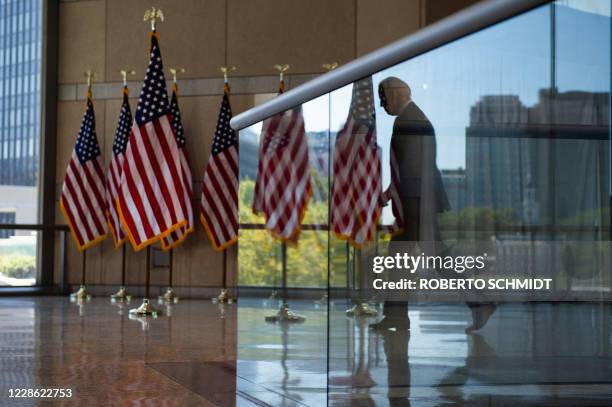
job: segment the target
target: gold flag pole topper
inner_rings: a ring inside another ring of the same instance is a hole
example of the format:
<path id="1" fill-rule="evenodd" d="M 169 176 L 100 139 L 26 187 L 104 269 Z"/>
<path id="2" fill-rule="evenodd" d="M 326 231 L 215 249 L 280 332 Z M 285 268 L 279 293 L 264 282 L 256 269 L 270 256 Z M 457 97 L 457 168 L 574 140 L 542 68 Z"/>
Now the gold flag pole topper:
<path id="1" fill-rule="evenodd" d="M 88 98 L 92 98 L 92 90 L 93 82 L 97 75 L 97 73 L 96 72 L 91 70 L 92 69 L 89 69 L 83 73 L 86 78 L 87 91 L 87 96 Z"/>
<path id="2" fill-rule="evenodd" d="M 117 302 L 121 303 L 125 302 L 129 304 L 131 301 L 132 296 L 127 292 L 126 285 L 125 280 L 126 282 L 126 246 L 124 243 L 122 246 L 122 279 L 120 288 L 117 292 L 111 295 L 111 302 Z M 136 71 L 134 70 L 122 69 L 117 71 L 122 76 L 123 92 L 126 96 L 128 94 L 128 90 L 127 79 L 128 75 L 135 75 Z"/>
<path id="3" fill-rule="evenodd" d="M 333 63 L 328 63 L 322 64 L 322 67 L 326 69 L 327 71 L 331 71 L 335 69 L 339 66 L 338 62 L 331 62 Z"/>
<path id="4" fill-rule="evenodd" d="M 157 20 L 164 21 L 164 16 L 162 10 L 154 7 L 150 8 L 152 9 L 147 9 L 144 14 L 143 21 L 150 21 L 151 27 L 151 31 L 155 32 L 156 30 Z"/>
<path id="5" fill-rule="evenodd" d="M 279 73 L 279 93 L 283 93 L 285 89 L 284 78 L 284 73 L 290 69 L 290 65 L 288 64 L 276 64 L 278 65 L 274 65 L 274 69 L 275 69 L 280 72 Z"/>
<path id="6" fill-rule="evenodd" d="M 127 86 L 127 79 L 128 75 L 135 75 L 137 71 L 133 70 L 119 70 L 118 72 L 121 74 L 122 78 L 123 87 L 126 88 Z"/>
<path id="7" fill-rule="evenodd" d="M 185 69 L 183 68 L 174 68 L 170 67 L 169 70 L 172 76 L 173 82 L 175 85 L 177 82 L 177 73 L 185 73 Z"/>
<path id="8" fill-rule="evenodd" d="M 236 66 L 232 66 L 230 67 L 226 66 L 222 66 L 221 68 L 220 66 L 220 70 L 223 74 L 224 82 L 224 93 L 229 93 L 230 89 L 229 85 L 228 76 L 229 73 L 236 70 Z"/>
<path id="9" fill-rule="evenodd" d="M 169 70 L 172 76 L 173 81 L 173 85 L 172 88 L 173 92 L 178 92 L 177 79 L 177 74 L 180 73 L 184 73 L 186 69 L 182 68 L 174 68 L 170 67 Z"/>

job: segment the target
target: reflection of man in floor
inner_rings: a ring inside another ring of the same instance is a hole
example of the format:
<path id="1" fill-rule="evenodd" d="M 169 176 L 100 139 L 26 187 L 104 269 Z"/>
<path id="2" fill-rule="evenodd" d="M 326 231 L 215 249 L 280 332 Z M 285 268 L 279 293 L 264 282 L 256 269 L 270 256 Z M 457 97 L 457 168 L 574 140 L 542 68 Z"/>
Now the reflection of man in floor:
<path id="1" fill-rule="evenodd" d="M 436 161 L 436 142 L 434 128 L 424 113 L 412 100 L 410 87 L 403 81 L 395 77 L 388 77 L 379 84 L 379 94 L 382 106 L 389 115 L 396 116 L 391 139 L 391 146 L 397 161 L 399 176 L 399 189 L 398 193 L 403 212 L 404 227 L 401 233 L 393 237 L 390 246 L 390 256 L 396 250 L 406 250 L 406 245 L 397 242 L 418 242 L 418 251 L 428 255 L 445 255 L 447 250 L 442 242 L 438 221 L 438 214 L 451 209 L 448 200 Z M 407 314 L 408 302 L 405 298 L 390 298 L 385 302 L 383 311 L 384 319 L 371 327 L 377 329 L 409 329 L 410 323 Z M 491 303 L 467 303 L 472 312 L 473 324 L 465 331 L 469 332 L 481 328 L 495 310 L 495 305 Z"/>

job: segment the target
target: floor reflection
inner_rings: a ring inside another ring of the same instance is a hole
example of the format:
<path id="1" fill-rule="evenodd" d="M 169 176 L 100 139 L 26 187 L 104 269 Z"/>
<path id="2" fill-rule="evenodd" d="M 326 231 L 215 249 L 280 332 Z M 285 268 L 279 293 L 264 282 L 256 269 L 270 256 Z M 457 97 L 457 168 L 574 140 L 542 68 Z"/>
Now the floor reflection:
<path id="1" fill-rule="evenodd" d="M 0 395 L 15 387 L 72 387 L 75 405 L 119 405 L 123 404 L 205 406 L 429 406 L 452 405 L 481 406 L 519 405 L 570 406 L 612 405 L 611 307 L 607 304 L 568 303 L 502 304 L 484 329 L 467 336 L 464 331 L 471 319 L 466 305 L 430 304 L 410 305 L 411 331 L 374 331 L 367 328 L 372 319 L 346 318 L 347 301 L 332 301 L 329 305 L 304 300 L 291 302 L 292 309 L 307 318 L 300 324 L 265 323 L 265 317 L 279 308 L 276 301 L 241 298 L 239 303 L 224 308 L 207 301 L 182 301 L 172 306 L 171 315 L 146 321 L 146 330 L 140 321 L 131 321 L 124 309 L 102 298 L 94 298 L 90 303 L 72 304 L 65 298 L 0 298 Z"/>
<path id="2" fill-rule="evenodd" d="M 411 331 L 371 331 L 367 326 L 372 320 L 353 319 L 345 317 L 346 301 L 332 301 L 327 325 L 327 309 L 308 301 L 293 301 L 291 307 L 307 318 L 306 323 L 297 325 L 267 324 L 262 321 L 272 305 L 260 300 L 241 299 L 238 315 L 238 339 L 237 390 L 262 403 L 272 405 L 325 405 L 327 397 L 331 406 L 410 406 L 467 405 L 471 406 L 524 405 L 608 405 L 612 404 L 611 309 L 609 305 L 576 303 L 548 304 L 502 304 L 486 328 L 468 336 L 464 331 L 470 320 L 469 310 L 463 305 L 427 304 L 411 306 L 409 315 L 412 323 Z"/>

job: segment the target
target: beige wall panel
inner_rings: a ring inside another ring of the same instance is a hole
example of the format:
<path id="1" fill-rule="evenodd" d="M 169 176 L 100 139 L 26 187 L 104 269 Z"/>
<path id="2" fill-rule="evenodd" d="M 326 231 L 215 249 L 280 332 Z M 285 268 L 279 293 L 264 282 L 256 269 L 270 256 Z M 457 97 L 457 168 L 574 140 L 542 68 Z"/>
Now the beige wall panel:
<path id="1" fill-rule="evenodd" d="M 420 9 L 418 0 L 380 0 L 376 1 L 366 0 L 357 0 L 357 50 L 358 56 L 365 54 L 418 30 L 420 18 Z"/>
<path id="2" fill-rule="evenodd" d="M 191 78 L 217 76 L 219 66 L 224 65 L 225 55 L 225 0 L 108 0 L 107 40 L 107 80 L 120 80 L 118 70 L 124 68 L 136 69 L 138 79 L 143 78 L 148 60 L 148 34 L 151 26 L 143 21 L 143 16 L 146 9 L 154 6 L 163 10 L 165 21 L 159 24 L 160 42 L 166 74 L 169 67 L 182 67 L 187 70 L 183 76 Z"/>
<path id="3" fill-rule="evenodd" d="M 273 64 L 291 64 L 291 73 L 314 73 L 323 71 L 321 64 L 336 61 L 343 64 L 355 57 L 355 0 L 312 0 L 308 1 L 290 0 L 228 0 L 228 63 L 239 66 L 238 75 L 258 75 L 274 73 Z"/>
<path id="4" fill-rule="evenodd" d="M 199 221 L 194 232 L 184 243 L 177 247 L 174 253 L 174 280 L 176 286 L 220 286 L 222 279 L 222 254 L 218 252 L 214 251 L 202 226 Z"/>
<path id="5" fill-rule="evenodd" d="M 84 81 L 84 71 L 91 69 L 97 72 L 99 81 L 105 79 L 105 42 L 106 5 L 104 0 L 94 1 L 60 3 L 59 12 L 59 83 L 75 83 Z"/>

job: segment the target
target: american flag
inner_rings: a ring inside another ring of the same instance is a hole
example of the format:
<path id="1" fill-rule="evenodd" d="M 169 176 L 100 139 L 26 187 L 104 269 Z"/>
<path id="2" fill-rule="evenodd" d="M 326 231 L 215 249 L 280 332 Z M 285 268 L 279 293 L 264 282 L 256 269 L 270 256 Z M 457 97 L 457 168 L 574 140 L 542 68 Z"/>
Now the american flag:
<path id="1" fill-rule="evenodd" d="M 132 122 L 132 116 L 128 98 L 128 89 L 124 86 L 123 95 L 123 100 L 118 123 L 115 133 L 114 143 L 112 148 L 113 154 L 107 173 L 106 180 L 106 192 L 107 220 L 115 242 L 116 248 L 125 242 L 125 234 L 117 210 L 116 204 L 122 172 L 122 168 L 129 135 Z"/>
<path id="2" fill-rule="evenodd" d="M 184 201 L 186 187 L 182 174 L 181 156 L 172 124 L 172 115 L 168 99 L 161 55 L 157 35 L 154 31 L 151 36 L 150 59 L 137 107 L 124 159 L 122 176 L 117 203 L 118 211 L 125 231 L 133 247 L 137 251 L 155 242 L 175 230 L 188 224 L 188 216 Z"/>
<path id="3" fill-rule="evenodd" d="M 395 219 L 390 231 L 393 235 L 401 232 L 404 227 L 403 206 L 399 194 L 400 183 L 399 172 L 399 168 L 395 151 L 393 145 L 391 145 L 390 152 L 390 170 L 391 180 L 389 186 L 383 195 L 383 203 L 391 202 L 392 213 Z"/>
<path id="4" fill-rule="evenodd" d="M 237 241 L 238 231 L 238 138 L 236 133 L 229 125 L 232 115 L 229 97 L 229 86 L 226 85 L 220 109 L 210 157 L 204 173 L 201 201 L 201 212 L 200 219 L 206 230 L 214 249 L 219 251 L 227 248 Z"/>
<path id="5" fill-rule="evenodd" d="M 339 238 L 348 240 L 354 247 L 362 247 L 374 238 L 380 212 L 381 194 L 381 165 L 376 138 L 376 124 L 372 80 L 370 76 L 354 83 L 350 108 L 346 123 L 337 135 L 335 146 L 333 166 L 333 179 L 331 203 L 331 229 Z"/>
<path id="6" fill-rule="evenodd" d="M 187 224 L 169 234 L 161 239 L 162 249 L 167 250 L 175 247 L 182 242 L 193 229 L 194 224 L 192 199 L 193 195 L 192 176 L 186 149 L 186 141 L 184 133 L 178 101 L 178 89 L 176 83 L 174 83 L 170 107 L 172 115 L 172 125 L 175 133 L 176 139 L 179 149 L 181 163 L 183 182 L 185 186 L 183 199 L 181 201 L 187 214 L 188 222 Z"/>
<path id="7" fill-rule="evenodd" d="M 264 121 L 260 141 L 258 172 L 256 178 L 253 206 L 253 213 L 264 215 L 267 228 L 273 236 L 289 243 L 297 243 L 300 231 L 300 224 L 305 213 L 308 200 L 312 193 L 307 142 L 301 106 L 274 116 Z M 281 92 L 284 87 L 281 82 Z"/>
<path id="8" fill-rule="evenodd" d="M 79 250 L 84 250 L 94 245 L 106 237 L 106 228 L 104 191 L 105 179 L 100 148 L 97 140 L 95 128 L 95 115 L 90 92 L 87 99 L 85 112 L 77 138 L 75 147 L 70 158 L 65 176 L 60 199 L 60 205 Z"/>

